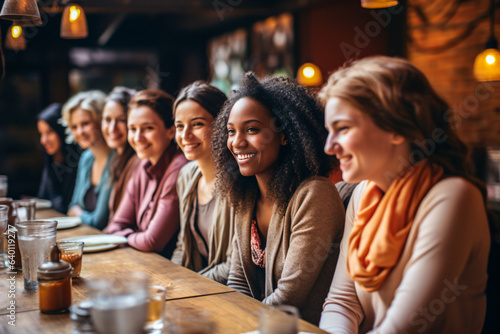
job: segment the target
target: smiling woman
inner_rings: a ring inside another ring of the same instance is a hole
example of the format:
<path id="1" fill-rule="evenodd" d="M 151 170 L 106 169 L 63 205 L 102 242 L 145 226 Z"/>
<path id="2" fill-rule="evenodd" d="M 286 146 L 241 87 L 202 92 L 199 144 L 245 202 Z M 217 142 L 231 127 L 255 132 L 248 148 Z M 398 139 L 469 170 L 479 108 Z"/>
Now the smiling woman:
<path id="1" fill-rule="evenodd" d="M 129 245 L 143 251 L 155 251 L 167 257 L 171 256 L 174 249 L 179 225 L 179 203 L 176 188 L 176 182 L 178 174 L 181 168 L 187 161 L 178 149 L 174 139 L 175 130 L 173 125 L 172 114 L 173 98 L 168 94 L 160 90 L 144 90 L 137 93 L 129 103 L 128 120 L 128 141 L 141 161 L 128 182 L 125 194 L 117 210 L 106 231 L 108 233 L 126 236 Z"/>
<path id="2" fill-rule="evenodd" d="M 185 154 L 186 158 L 192 161 L 181 170 L 177 183 L 177 188 L 180 199 L 181 228 L 176 249 L 172 258 L 173 262 L 184 266 L 221 283 L 226 284 L 229 273 L 234 227 L 234 211 L 226 200 L 214 194 L 215 174 L 215 166 L 212 156 L 212 145 L 211 141 L 214 119 L 219 113 L 226 99 L 226 95 L 216 88 L 204 82 L 198 81 L 182 89 L 174 104 L 174 114 L 176 130 L 176 141 Z"/>
<path id="3" fill-rule="evenodd" d="M 313 97 L 309 95 L 305 88 L 297 85 L 293 80 L 281 77 L 267 78 L 260 83 L 252 73 L 247 73 L 240 83 L 240 87 L 230 98 L 217 118 L 213 139 L 214 155 L 217 171 L 217 192 L 228 199 L 236 209 L 235 236 L 228 285 L 269 305 L 290 305 L 298 307 L 304 319 L 317 324 L 321 313 L 323 298 L 327 295 L 329 283 L 333 275 L 339 250 L 333 246 L 339 242 L 344 221 L 344 208 L 335 186 L 325 177 L 335 166 L 337 162 L 322 151 L 322 145 L 327 135 L 324 125 L 322 112 Z"/>
<path id="4" fill-rule="evenodd" d="M 100 91 L 87 91 L 78 94 L 69 99 L 63 107 L 63 116 L 70 129 L 74 139 L 82 149 L 87 150 L 82 153 L 78 168 L 78 173 L 75 188 L 68 212 L 68 216 L 80 216 L 83 222 L 100 229 L 104 228 L 108 221 L 109 211 L 108 202 L 111 188 L 109 182 L 109 170 L 110 162 L 114 154 L 106 144 L 103 138 L 100 126 L 105 99 L 105 95 Z"/>
<path id="5" fill-rule="evenodd" d="M 321 319 L 320 327 L 333 333 L 480 333 L 484 320 L 486 304 L 487 263 L 490 243 L 483 185 L 470 174 L 467 157 L 467 148 L 459 139 L 445 116 L 450 107 L 435 92 L 421 71 L 406 60 L 386 57 L 372 57 L 357 61 L 333 74 L 319 94 L 322 103 L 326 105 L 325 117 L 329 135 L 325 145 L 325 152 L 339 157 L 346 182 L 361 182 L 354 192 L 346 212 L 346 224 L 339 261 Z"/>
<path id="6" fill-rule="evenodd" d="M 109 218 L 110 222 L 123 197 L 127 183 L 136 167 L 139 162 L 139 159 L 128 142 L 127 137 L 127 122 L 128 104 L 136 92 L 133 90 L 123 87 L 115 87 L 107 97 L 105 106 L 103 112 L 101 127 L 104 138 L 107 144 L 111 149 L 115 149 L 117 153 L 113 159 L 111 166 L 111 176 L 112 188 L 110 196 L 109 205 L 110 213 Z"/>
<path id="7" fill-rule="evenodd" d="M 69 203 L 73 193 L 81 151 L 75 144 L 67 144 L 65 141 L 65 128 L 60 122 L 62 108 L 60 104 L 52 104 L 41 112 L 38 116 L 37 126 L 40 136 L 40 142 L 45 151 L 44 166 L 42 177 L 37 197 L 50 200 L 54 209 L 59 212 L 67 212 Z"/>

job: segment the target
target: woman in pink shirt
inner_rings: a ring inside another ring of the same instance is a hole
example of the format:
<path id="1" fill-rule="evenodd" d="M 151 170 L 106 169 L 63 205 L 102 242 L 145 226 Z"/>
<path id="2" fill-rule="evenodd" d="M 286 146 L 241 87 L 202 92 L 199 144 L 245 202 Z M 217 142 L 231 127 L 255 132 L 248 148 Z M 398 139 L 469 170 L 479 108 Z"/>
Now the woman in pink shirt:
<path id="1" fill-rule="evenodd" d="M 176 188 L 176 182 L 178 174 L 181 168 L 187 161 L 178 148 L 174 140 L 175 132 L 172 115 L 172 106 L 174 99 L 168 94 L 160 90 L 144 90 L 137 93 L 130 102 L 128 116 L 128 141 L 137 154 L 141 161 L 128 182 L 127 189 L 119 206 L 107 229 L 107 233 L 126 236 L 130 246 L 143 251 L 152 251 L 157 252 L 169 258 L 175 248 L 176 237 L 179 227 L 179 203 Z"/>

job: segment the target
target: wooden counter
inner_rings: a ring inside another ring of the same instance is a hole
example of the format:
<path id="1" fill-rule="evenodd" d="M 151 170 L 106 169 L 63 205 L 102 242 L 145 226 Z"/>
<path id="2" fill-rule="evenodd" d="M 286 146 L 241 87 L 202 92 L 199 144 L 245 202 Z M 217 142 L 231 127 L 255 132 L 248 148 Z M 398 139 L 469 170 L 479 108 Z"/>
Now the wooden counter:
<path id="1" fill-rule="evenodd" d="M 139 271 L 147 273 L 150 278 L 152 284 L 161 285 L 167 287 L 166 305 L 166 312 L 190 308 L 207 310 L 212 316 L 217 325 L 217 333 L 225 334 L 232 333 L 242 333 L 256 330 L 258 326 L 258 313 L 260 309 L 269 307 L 224 285 L 220 284 L 183 267 L 177 265 L 157 254 L 142 252 L 129 247 L 120 247 L 112 250 L 95 253 L 87 253 L 83 255 L 81 278 L 73 280 L 73 302 L 79 302 L 90 297 L 85 282 L 92 279 L 106 277 L 123 277 L 125 280 L 130 273 Z M 69 333 L 71 328 L 71 321 L 68 314 L 56 315 L 49 315 L 41 314 L 38 310 L 38 291 L 25 291 L 21 272 L 9 276 L 4 269 L 0 274 L 0 333 Z M 74 236 L 100 234 L 101 232 L 87 225 L 82 225 L 74 228 L 58 231 L 58 240 Z M 326 333 L 313 325 L 301 320 L 300 325 L 301 330 L 314 333 Z M 37 214 L 37 218 L 48 218 L 62 216 L 58 212 L 50 210 L 40 210 Z M 11 300 L 15 300 L 15 327 L 9 325 L 9 311 L 8 307 Z M 15 298 L 8 298 L 9 286 L 8 277 L 13 277 L 15 284 Z"/>

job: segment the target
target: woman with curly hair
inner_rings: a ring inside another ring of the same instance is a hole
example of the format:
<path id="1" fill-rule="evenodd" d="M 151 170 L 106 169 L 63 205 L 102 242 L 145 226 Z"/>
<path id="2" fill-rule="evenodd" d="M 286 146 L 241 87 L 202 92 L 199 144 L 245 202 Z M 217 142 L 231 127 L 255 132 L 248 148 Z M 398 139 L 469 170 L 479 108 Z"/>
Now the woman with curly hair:
<path id="1" fill-rule="evenodd" d="M 240 87 L 230 98 L 217 119 L 213 139 L 213 145 L 217 174 L 216 190 L 219 194 L 228 198 L 237 211 L 235 234 L 228 285 L 269 305 L 287 304 L 298 307 L 305 320 L 318 324 L 322 302 L 327 294 L 338 256 L 337 244 L 341 237 L 344 221 L 344 208 L 334 184 L 325 177 L 336 166 L 336 159 L 327 156 L 322 150 L 322 144 L 327 135 L 324 125 L 322 111 L 313 97 L 291 79 L 281 77 L 267 78 L 260 83 L 252 73 L 247 73 L 241 81 Z"/>
<path id="2" fill-rule="evenodd" d="M 106 96 L 103 92 L 95 90 L 91 91 L 81 92 L 69 99 L 63 107 L 62 114 L 65 121 L 68 125 L 75 140 L 81 148 L 85 150 L 82 154 L 79 162 L 75 187 L 67 215 L 81 217 L 82 222 L 102 230 L 107 225 L 109 214 L 109 199 L 111 188 L 109 181 L 110 175 L 110 164 L 115 152 L 109 148 L 103 138 L 100 126 Z"/>
<path id="3" fill-rule="evenodd" d="M 483 185 L 471 176 L 466 157 L 466 147 L 452 130 L 447 105 L 435 92 L 423 74 L 406 60 L 383 57 L 373 57 L 357 61 L 333 74 L 319 96 L 326 109 L 326 125 L 330 133 L 324 151 L 339 158 L 345 182 L 361 182 L 354 192 L 346 213 L 346 225 L 338 264 L 322 316 L 320 327 L 332 333 L 480 333 L 485 318 L 487 269 L 490 240 Z"/>
<path id="4" fill-rule="evenodd" d="M 216 281 L 226 284 L 229 273 L 232 244 L 234 232 L 234 211 L 226 200 L 222 200 L 214 194 L 216 176 L 215 171 L 215 166 L 212 156 L 212 145 L 211 141 L 214 120 L 219 113 L 226 99 L 226 95 L 215 87 L 201 81 L 196 81 L 183 89 L 174 103 L 174 118 L 176 130 L 176 141 L 190 162 L 180 171 L 177 183 L 177 191 L 179 195 L 180 209 L 180 231 L 176 249 L 172 258 L 172 262 L 182 265 Z"/>
<path id="5" fill-rule="evenodd" d="M 128 104 L 133 96 L 135 95 L 136 91 L 125 87 L 118 87 L 113 89 L 106 99 L 106 103 L 104 107 L 101 128 L 105 141 L 110 148 L 116 150 L 116 153 L 111 164 L 110 177 L 112 184 L 112 188 L 109 201 L 109 220 L 111 221 L 124 195 L 127 183 L 140 160 L 128 142 L 127 137 L 127 122 Z"/>

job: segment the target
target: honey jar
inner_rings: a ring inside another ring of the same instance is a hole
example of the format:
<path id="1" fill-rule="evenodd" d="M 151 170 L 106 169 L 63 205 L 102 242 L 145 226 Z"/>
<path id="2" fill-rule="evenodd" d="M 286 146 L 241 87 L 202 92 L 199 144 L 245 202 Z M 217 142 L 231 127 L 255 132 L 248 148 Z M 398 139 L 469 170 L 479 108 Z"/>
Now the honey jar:
<path id="1" fill-rule="evenodd" d="M 39 308 L 42 313 L 60 313 L 67 312 L 71 304 L 71 270 L 71 266 L 68 262 L 61 260 L 61 252 L 57 246 L 58 245 L 52 245 L 50 252 L 49 261 L 39 266 L 38 271 L 39 304 Z"/>

